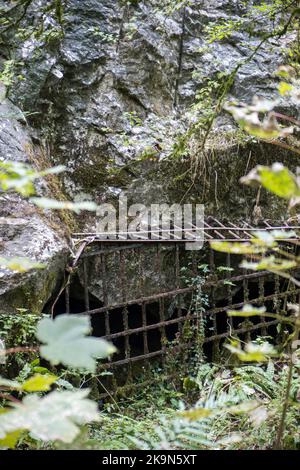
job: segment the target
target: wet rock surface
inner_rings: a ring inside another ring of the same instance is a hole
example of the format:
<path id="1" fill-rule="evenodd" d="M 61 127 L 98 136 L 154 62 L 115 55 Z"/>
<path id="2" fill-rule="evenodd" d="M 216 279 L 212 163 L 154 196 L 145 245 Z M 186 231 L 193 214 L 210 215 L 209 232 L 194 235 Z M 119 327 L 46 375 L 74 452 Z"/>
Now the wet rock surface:
<path id="1" fill-rule="evenodd" d="M 52 294 L 54 288 L 62 275 L 68 252 L 67 244 L 60 228 L 51 226 L 49 220 L 31 203 L 18 195 L 9 192 L 0 194 L 0 258 L 10 259 L 25 257 L 43 264 L 45 269 L 30 271 L 22 274 L 6 269 L 0 269 L 0 311 L 7 313 L 15 312 L 17 308 L 24 308 L 35 313 L 39 313 Z M 6 100 L 0 107 L 0 160 L 7 159 L 26 163 L 30 163 L 30 156 L 33 151 L 33 145 L 20 110 Z"/>
<path id="2" fill-rule="evenodd" d="M 179 160 L 168 158 L 176 139 L 187 130 L 195 118 L 191 107 L 198 93 L 214 81 L 220 85 L 236 70 L 229 96 L 248 102 L 256 94 L 271 98 L 276 92 L 278 82 L 273 73 L 283 61 L 283 52 L 294 38 L 285 36 L 262 43 L 262 35 L 273 27 L 268 18 L 258 19 L 252 34 L 243 30 L 250 27 L 246 14 L 256 2 L 217 0 L 190 1 L 189 5 L 170 14 L 162 3 L 154 0 L 127 3 L 113 0 L 68 0 L 61 19 L 48 0 L 33 0 L 19 24 L 21 28 L 36 28 L 42 21 L 44 30 L 39 36 L 31 34 L 24 41 L 15 37 L 12 30 L 6 33 L 1 58 L 6 61 L 10 45 L 16 55 L 16 69 L 23 78 L 9 88 L 9 97 L 19 118 L 1 120 L 0 151 L 5 158 L 25 159 L 24 146 L 31 145 L 30 130 L 23 122 L 25 113 L 38 142 L 49 149 L 49 165 L 63 163 L 68 170 L 63 177 L 65 194 L 72 198 L 92 198 L 99 202 L 116 198 L 121 193 L 126 194 L 131 202 L 140 202 L 145 204 L 182 201 L 205 203 L 208 212 L 224 218 L 251 219 L 257 193 L 252 189 L 240 191 L 239 178 L 257 163 L 270 163 L 278 159 L 270 145 L 262 145 L 250 140 L 237 138 L 235 127 L 227 115 L 215 119 L 213 131 L 198 162 L 200 170 L 196 179 L 182 179 L 190 167 L 189 155 Z M 64 262 L 60 255 L 66 249 L 63 241 L 35 209 L 28 217 L 25 212 L 34 210 L 27 202 L 8 200 L 2 195 L 4 220 L 1 230 L 5 238 L 3 255 L 16 252 L 30 254 L 37 260 L 45 258 L 49 269 L 38 274 L 39 283 L 43 277 L 47 294 Z M 207 41 L 207 27 L 221 20 L 233 22 L 238 27 L 229 37 L 217 42 Z M 270 220 L 286 217 L 284 206 L 262 194 L 262 215 Z M 11 284 L 16 281 L 16 288 L 23 283 L 24 276 L 11 276 L 4 275 L 2 293 L 12 290 Z M 288 162 L 288 155 L 283 153 L 279 160 Z M 1 1 L 0 6 L 7 9 L 7 2 Z M 93 228 L 93 219 L 88 226 Z"/>

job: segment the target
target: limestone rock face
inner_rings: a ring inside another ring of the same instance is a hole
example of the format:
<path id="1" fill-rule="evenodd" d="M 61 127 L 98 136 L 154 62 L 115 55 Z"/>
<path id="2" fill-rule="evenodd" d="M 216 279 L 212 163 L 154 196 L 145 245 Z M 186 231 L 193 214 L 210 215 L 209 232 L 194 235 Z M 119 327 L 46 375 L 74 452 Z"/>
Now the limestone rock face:
<path id="1" fill-rule="evenodd" d="M 251 219 L 257 193 L 251 189 L 241 190 L 238 179 L 258 163 L 290 162 L 286 154 L 275 154 L 271 145 L 262 145 L 250 139 L 240 138 L 231 119 L 223 114 L 215 119 L 210 137 L 201 149 L 202 134 L 193 133 L 187 154 L 177 159 L 168 158 L 175 143 L 195 122 L 214 110 L 205 99 L 231 77 L 233 81 L 228 97 L 249 102 L 254 94 L 272 97 L 276 94 L 277 82 L 273 72 L 284 62 L 283 53 L 294 38 L 287 35 L 262 42 L 263 33 L 272 31 L 273 25 L 266 15 L 257 14 L 255 21 L 246 16 L 258 1 L 222 0 L 190 0 L 187 6 L 171 11 L 171 2 L 158 0 L 72 0 L 57 2 L 46 0 L 32 0 L 27 7 L 14 9 L 19 34 L 15 35 L 15 28 L 8 29 L 3 35 L 2 63 L 6 61 L 10 49 L 14 50 L 16 79 L 9 89 L 9 98 L 25 114 L 38 139 L 50 150 L 51 164 L 63 163 L 68 170 L 62 178 L 66 194 L 72 198 L 90 197 L 99 202 L 112 199 L 124 192 L 131 202 L 148 204 L 180 201 L 205 203 L 208 213 L 224 217 Z M 27 254 L 39 260 L 45 258 L 49 268 L 27 279 L 35 293 L 45 288 L 44 303 L 64 261 L 60 254 L 66 249 L 63 240 L 30 205 L 16 197 L 2 196 L 1 230 L 5 239 L 3 255 L 11 253 Z M 28 127 L 21 123 L 22 118 L 2 119 L 0 145 L 1 155 L 6 158 L 26 159 L 25 147 L 32 144 Z M 285 205 L 261 193 L 262 215 L 271 220 L 285 217 Z M 6 275 L 2 280 L 1 293 L 15 292 L 28 276 Z M 213 42 L 208 39 L 219 32 L 212 29 L 223 20 L 233 26 L 233 31 L 219 41 Z M 9 2 L 0 1 L 0 8 L 7 11 Z M 61 3 L 63 12 L 52 6 Z M 5 306 L 14 304 L 11 296 Z M 191 106 L 195 102 L 200 104 L 196 110 Z"/>
<path id="2" fill-rule="evenodd" d="M 9 192 L 0 194 L 0 258 L 10 258 L 25 257 L 44 264 L 45 268 L 41 270 L 35 270 L 22 274 L 6 269 L 0 269 L 0 312 L 8 313 L 15 312 L 17 308 L 24 308 L 35 313 L 39 313 L 49 299 L 63 271 L 67 254 L 67 245 L 59 228 L 51 226 L 44 215 L 32 204 L 20 196 Z M 0 160 L 6 159 L 23 162 L 30 163 L 29 155 L 33 148 L 33 145 L 20 110 L 6 100 L 0 106 Z"/>
<path id="3" fill-rule="evenodd" d="M 170 3 L 154 0 L 125 2 L 113 0 L 70 0 L 65 3 L 62 24 L 49 7 L 42 19 L 42 8 L 52 2 L 44 0 L 32 0 L 24 21 L 27 26 L 35 27 L 43 21 L 44 33 L 39 38 L 31 37 L 16 46 L 17 59 L 24 64 L 19 71 L 25 79 L 10 91 L 14 100 L 24 111 L 40 113 L 32 117 L 33 123 L 44 131 L 50 144 L 53 160 L 65 163 L 69 170 L 65 179 L 66 191 L 72 196 L 84 193 L 99 199 L 115 195 L 121 190 L 127 190 L 135 199 L 135 188 L 142 185 L 144 197 L 153 198 L 157 190 L 166 184 L 160 178 L 159 166 L 136 163 L 146 155 L 153 154 L 156 161 L 161 161 L 169 152 L 178 134 L 188 128 L 195 117 L 191 115 L 191 106 L 197 94 L 215 82 L 221 85 L 238 66 L 229 96 L 249 102 L 254 94 L 273 97 L 278 84 L 273 72 L 283 61 L 283 51 L 293 38 L 285 36 L 262 43 L 262 34 L 272 31 L 273 25 L 266 15 L 257 15 L 255 23 L 245 15 L 258 3 L 226 0 L 193 0 L 185 7 L 170 12 Z M 209 42 L 207 30 L 225 20 L 233 25 L 234 31 L 221 41 Z M 215 122 L 216 135 L 233 129 L 232 122 L 223 116 Z M 170 179 L 179 175 L 181 170 L 177 167 Z M 224 142 L 220 142 L 218 149 L 222 157 Z M 209 204 L 210 190 L 203 201 Z M 168 191 L 163 191 L 163 197 L 169 200 Z M 253 33 L 244 32 L 253 26 Z M 222 172 L 218 178 L 222 185 Z"/>

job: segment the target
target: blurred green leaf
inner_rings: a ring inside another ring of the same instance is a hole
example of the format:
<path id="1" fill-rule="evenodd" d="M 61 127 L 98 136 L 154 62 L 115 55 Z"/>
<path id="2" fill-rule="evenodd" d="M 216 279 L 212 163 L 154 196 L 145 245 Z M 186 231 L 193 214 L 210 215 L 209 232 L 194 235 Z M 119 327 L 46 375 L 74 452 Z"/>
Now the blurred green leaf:
<path id="1" fill-rule="evenodd" d="M 94 372 L 96 371 L 96 362 L 95 358 L 103 358 L 107 357 L 116 351 L 115 347 L 103 339 L 88 337 L 87 336 L 91 331 L 90 319 L 86 316 L 72 315 L 61 315 L 53 320 L 47 318 L 43 319 L 38 323 L 37 330 L 37 337 L 41 342 L 47 344 L 40 347 L 40 354 L 54 365 L 61 363 L 67 366 Z"/>
<path id="2" fill-rule="evenodd" d="M 65 170 L 65 166 L 59 166 L 52 168 L 39 172 L 34 169 L 29 165 L 22 162 L 11 161 L 7 160 L 8 161 L 0 161 L 0 188 L 4 191 L 13 190 L 19 193 L 23 196 L 27 197 L 33 195 L 35 192 L 34 182 L 35 180 L 47 175 L 60 173 Z"/>
<path id="3" fill-rule="evenodd" d="M 211 410 L 207 408 L 194 408 L 196 409 L 185 410 L 187 411 L 178 412 L 178 414 L 179 416 L 189 420 L 192 421 L 197 421 L 197 420 L 209 417 L 212 413 L 212 410 Z"/>
<path id="4" fill-rule="evenodd" d="M 241 264 L 241 268 L 248 269 L 259 271 L 259 270 L 280 271 L 284 271 L 292 269 L 297 267 L 296 261 L 290 260 L 279 259 L 274 256 L 270 256 L 268 257 L 262 258 L 259 262 L 255 263 L 256 262 L 248 262 L 244 260 Z"/>
<path id="5" fill-rule="evenodd" d="M 2 439 L 0 439 L 0 448 L 9 449 L 14 449 L 20 437 L 23 432 L 23 430 L 16 430 L 16 431 L 6 434 L 6 436 Z"/>
<path id="6" fill-rule="evenodd" d="M 234 254 L 253 254 L 264 253 L 266 250 L 264 246 L 256 246 L 249 242 L 225 242 L 219 241 L 221 242 L 211 242 L 211 247 L 215 250 L 221 252 L 229 253 Z"/>
<path id="7" fill-rule="evenodd" d="M 264 306 L 262 307 L 256 307 L 249 304 L 247 304 L 243 306 L 242 310 L 228 310 L 227 313 L 229 316 L 242 317 L 248 317 L 260 315 L 266 312 L 266 308 Z"/>
<path id="8" fill-rule="evenodd" d="M 24 258 L 20 257 L 12 258 L 7 258 L 7 259 L 0 257 L 0 267 L 3 269 L 9 269 L 13 271 L 22 272 L 20 273 L 28 271 L 32 269 L 44 269 L 45 265 L 42 264 L 24 257 Z"/>
<path id="9" fill-rule="evenodd" d="M 241 361 L 246 362 L 265 362 L 269 360 L 269 358 L 277 355 L 277 352 L 272 345 L 266 342 L 261 344 L 251 343 L 246 343 L 244 351 L 241 347 L 240 343 L 237 344 L 232 342 L 232 344 L 228 344 L 224 346 L 229 350 L 229 351 L 237 356 Z"/>
<path id="10" fill-rule="evenodd" d="M 49 391 L 51 387 L 51 385 L 59 378 L 54 375 L 44 374 L 45 375 L 39 374 L 35 374 L 35 375 L 28 379 L 23 383 L 21 387 L 24 391 L 28 392 Z"/>
<path id="11" fill-rule="evenodd" d="M 21 404 L 14 404 L 12 410 L 0 415 L 0 439 L 5 439 L 8 435 L 21 429 L 28 430 L 34 439 L 39 439 L 46 442 L 59 440 L 68 443 L 72 442 L 80 432 L 78 425 L 82 425 L 90 422 L 99 420 L 99 416 L 96 403 L 86 398 L 90 390 L 86 389 L 72 392 L 68 391 L 53 392 L 40 399 L 36 394 L 26 396 Z"/>
<path id="12" fill-rule="evenodd" d="M 85 201 L 79 202 L 63 201 L 59 201 L 52 199 L 40 197 L 41 198 L 32 198 L 29 200 L 39 207 L 46 209 L 65 210 L 69 210 L 73 211 L 78 214 L 82 211 L 97 211 L 97 204 L 93 202 Z"/>

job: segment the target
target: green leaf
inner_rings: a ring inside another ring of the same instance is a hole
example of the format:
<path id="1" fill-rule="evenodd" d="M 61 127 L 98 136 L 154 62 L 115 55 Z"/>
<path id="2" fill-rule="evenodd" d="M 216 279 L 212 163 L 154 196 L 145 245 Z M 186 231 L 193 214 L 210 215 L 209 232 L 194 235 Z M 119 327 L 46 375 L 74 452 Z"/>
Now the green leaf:
<path id="1" fill-rule="evenodd" d="M 44 269 L 45 267 L 43 264 L 33 261 L 27 258 L 19 257 L 21 258 L 9 258 L 7 259 L 0 257 L 0 264 L 1 268 L 23 273 L 33 269 Z"/>
<path id="2" fill-rule="evenodd" d="M 256 231 L 251 234 L 255 236 L 253 237 L 255 238 L 251 239 L 251 243 L 258 245 L 261 245 L 269 248 L 273 247 L 277 245 L 275 240 L 274 237 L 271 232 L 265 231 Z"/>
<path id="3" fill-rule="evenodd" d="M 279 85 L 278 90 L 280 94 L 280 95 L 285 96 L 289 94 L 293 89 L 293 86 L 291 84 L 282 81 Z"/>
<path id="4" fill-rule="evenodd" d="M 16 430 L 16 431 L 6 434 L 6 436 L 2 439 L 0 439 L 0 448 L 9 449 L 14 449 L 20 437 L 23 432 L 23 430 Z"/>
<path id="5" fill-rule="evenodd" d="M 211 247 L 215 250 L 221 252 L 229 253 L 234 254 L 256 254 L 265 252 L 265 247 L 261 246 L 254 246 L 253 244 L 246 242 L 225 242 L 219 241 L 221 242 L 211 242 Z"/>
<path id="6" fill-rule="evenodd" d="M 288 135 L 293 133 L 294 129 L 292 126 L 284 128 L 278 122 L 274 114 L 270 112 L 276 105 L 277 101 L 270 101 L 254 96 L 252 105 L 246 105 L 242 103 L 227 103 L 224 107 L 227 111 L 231 113 L 234 118 L 245 131 L 258 138 L 266 140 L 273 140 L 282 137 L 287 137 Z M 268 113 L 261 122 L 260 118 L 261 113 Z"/>
<path id="7" fill-rule="evenodd" d="M 115 347 L 106 341 L 98 338 L 86 337 L 91 331 L 90 319 L 86 316 L 72 315 L 61 315 L 53 320 L 47 318 L 43 319 L 38 323 L 37 330 L 37 337 L 41 342 L 47 344 L 40 347 L 40 354 L 54 365 L 61 363 L 67 366 L 94 372 L 96 371 L 96 362 L 95 358 L 103 358 L 107 357 L 116 351 Z"/>
<path id="8" fill-rule="evenodd" d="M 34 181 L 46 175 L 51 174 L 56 174 L 61 172 L 65 170 L 65 166 L 60 166 L 45 170 L 46 171 L 39 172 L 34 169 L 29 165 L 22 162 L 11 161 L 7 160 L 8 161 L 0 161 L 0 186 L 3 191 L 13 190 L 19 193 L 23 196 L 27 197 L 33 195 L 35 192 Z"/>
<path id="9" fill-rule="evenodd" d="M 212 410 L 205 408 L 194 408 L 196 409 L 185 410 L 187 411 L 178 412 L 178 415 L 191 421 L 197 421 L 197 420 L 209 417 L 212 413 Z"/>
<path id="10" fill-rule="evenodd" d="M 286 167 L 279 163 L 276 163 L 271 166 L 273 167 L 259 166 L 257 168 L 260 179 L 261 184 L 269 191 L 275 194 L 280 197 L 287 199 L 291 199 L 293 197 L 300 196 L 300 190 L 295 177 Z"/>
<path id="11" fill-rule="evenodd" d="M 29 431 L 34 439 L 39 439 L 46 442 L 59 440 L 70 444 L 80 432 L 78 425 L 86 424 L 90 422 L 99 420 L 99 416 L 96 403 L 86 398 L 90 390 L 86 389 L 72 392 L 68 391 L 53 392 L 40 399 L 37 395 L 30 395 L 26 396 L 21 404 L 14 404 L 13 410 L 0 415 L 0 439 L 4 439 L 9 434 L 18 430 L 23 429 Z"/>
<path id="12" fill-rule="evenodd" d="M 277 351 L 275 350 L 273 346 L 266 342 L 261 344 L 251 343 L 247 343 L 244 350 L 242 350 L 240 344 L 236 345 L 236 343 L 231 342 L 233 343 L 225 345 L 225 346 L 230 352 L 236 355 L 241 361 L 246 362 L 264 362 L 268 361 L 270 357 L 277 355 Z"/>
<path id="13" fill-rule="evenodd" d="M 297 236 L 296 232 L 292 230 L 286 231 L 288 230 L 274 230 L 270 232 L 274 239 L 278 240 L 285 239 L 296 238 Z"/>
<path id="14" fill-rule="evenodd" d="M 54 375 L 44 374 L 46 375 L 36 374 L 35 375 L 25 381 L 22 385 L 22 390 L 29 392 L 48 391 L 49 391 L 51 386 L 58 379 L 59 378 Z"/>
<path id="15" fill-rule="evenodd" d="M 286 271 L 297 267 L 296 261 L 290 260 L 279 259 L 274 256 L 271 256 L 263 258 L 258 262 L 256 263 L 252 262 L 243 261 L 240 266 L 245 269 L 249 269 L 257 271 L 261 270 L 278 271 Z"/>
<path id="16" fill-rule="evenodd" d="M 264 307 L 255 307 L 249 304 L 247 304 L 243 306 L 242 310 L 228 310 L 227 313 L 229 316 L 240 317 L 250 317 L 260 315 L 266 312 L 266 308 Z"/>
<path id="17" fill-rule="evenodd" d="M 45 209 L 66 210 L 70 210 L 75 212 L 79 214 L 82 210 L 89 211 L 96 211 L 98 207 L 96 203 L 88 201 L 77 202 L 65 201 L 58 201 L 54 199 L 40 197 L 38 198 L 32 198 L 29 200 L 39 207 Z"/>

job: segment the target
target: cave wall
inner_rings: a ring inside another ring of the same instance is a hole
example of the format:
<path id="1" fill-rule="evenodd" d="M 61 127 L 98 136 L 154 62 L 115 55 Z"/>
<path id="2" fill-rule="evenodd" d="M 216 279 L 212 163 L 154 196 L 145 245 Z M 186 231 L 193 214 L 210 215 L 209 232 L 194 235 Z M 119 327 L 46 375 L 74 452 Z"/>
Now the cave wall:
<path id="1" fill-rule="evenodd" d="M 172 14 L 167 12 L 167 6 L 155 0 L 126 2 L 113 0 L 62 0 L 64 11 L 60 17 L 51 0 L 31 0 L 24 11 L 18 8 L 8 14 L 9 4 L 0 0 L 0 8 L 17 21 L 1 35 L 0 63 L 14 58 L 15 81 L 7 88 L 5 106 L 13 107 L 16 117 L 0 117 L 3 136 L 0 149 L 2 158 L 22 159 L 34 163 L 42 151 L 49 166 L 63 163 L 68 169 L 61 179 L 64 196 L 77 199 L 92 198 L 98 202 L 115 199 L 119 194 L 126 194 L 131 202 L 156 203 L 184 201 L 205 203 L 207 212 L 223 218 L 251 219 L 257 191 L 240 188 L 239 178 L 258 163 L 269 164 L 278 160 L 291 164 L 291 156 L 286 152 L 277 153 L 271 145 L 240 137 L 231 119 L 223 113 L 216 119 L 209 139 L 199 158 L 199 172 L 196 178 L 182 178 L 190 166 L 189 154 L 182 159 L 169 160 L 170 149 L 178 137 L 192 123 L 191 108 L 197 93 L 206 86 L 209 80 L 224 80 L 242 60 L 228 97 L 249 101 L 255 93 L 271 99 L 276 93 L 278 81 L 273 73 L 285 60 L 286 50 L 295 38 L 291 34 L 265 42 L 250 61 L 253 51 L 261 42 L 262 35 L 274 26 L 269 18 L 258 19 L 252 34 L 239 30 L 223 41 L 208 43 L 205 38 L 207 25 L 225 19 L 249 23 L 245 16 L 248 10 L 262 2 L 230 0 L 191 0 L 185 8 L 176 9 Z M 50 276 L 38 277 L 45 291 L 42 303 L 46 301 L 57 278 L 53 273 L 61 272 L 68 252 L 63 220 L 56 223 L 63 229 L 61 233 L 30 205 L 31 213 L 18 222 L 19 211 L 26 213 L 28 203 L 21 201 L 9 206 L 9 218 L 16 229 L 8 229 L 6 199 L 3 208 L 5 219 L 3 230 L 2 255 L 9 252 L 11 245 L 19 255 L 30 254 L 39 259 L 45 259 Z M 276 199 L 261 195 L 262 215 L 271 221 L 286 218 L 286 207 Z M 18 29 L 36 30 L 42 24 L 44 29 L 38 34 L 15 34 Z M 81 227 L 92 228 L 94 221 L 82 216 L 78 222 Z M 2 282 L 6 283 L 1 292 L 9 291 L 10 275 L 3 271 Z M 24 275 L 18 277 L 18 286 L 23 284 Z M 38 308 L 23 300 L 19 301 L 32 308 Z M 146 154 L 151 154 L 152 158 L 142 158 Z"/>

